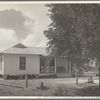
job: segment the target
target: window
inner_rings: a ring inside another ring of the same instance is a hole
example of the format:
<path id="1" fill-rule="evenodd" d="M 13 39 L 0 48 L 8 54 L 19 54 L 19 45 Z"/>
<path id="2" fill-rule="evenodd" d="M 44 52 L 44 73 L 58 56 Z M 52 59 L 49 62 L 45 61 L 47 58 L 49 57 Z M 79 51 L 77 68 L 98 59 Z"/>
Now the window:
<path id="1" fill-rule="evenodd" d="M 63 66 L 57 66 L 57 73 L 65 73 L 66 71 L 65 67 Z"/>
<path id="2" fill-rule="evenodd" d="M 50 66 L 55 66 L 55 59 L 52 59 L 50 62 Z"/>
<path id="3" fill-rule="evenodd" d="M 20 70 L 26 70 L 26 57 L 20 57 Z"/>
<path id="4" fill-rule="evenodd" d="M 45 66 L 45 59 L 44 58 L 40 58 L 40 66 Z"/>

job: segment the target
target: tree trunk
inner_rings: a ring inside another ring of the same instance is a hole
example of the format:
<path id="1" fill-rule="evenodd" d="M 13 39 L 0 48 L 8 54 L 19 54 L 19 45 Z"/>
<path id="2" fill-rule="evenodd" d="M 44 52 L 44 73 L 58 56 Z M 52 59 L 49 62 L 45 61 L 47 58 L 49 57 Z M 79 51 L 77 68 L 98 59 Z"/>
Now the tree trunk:
<path id="1" fill-rule="evenodd" d="M 75 72 L 76 81 L 76 85 L 78 85 L 78 74 L 79 73 Z"/>

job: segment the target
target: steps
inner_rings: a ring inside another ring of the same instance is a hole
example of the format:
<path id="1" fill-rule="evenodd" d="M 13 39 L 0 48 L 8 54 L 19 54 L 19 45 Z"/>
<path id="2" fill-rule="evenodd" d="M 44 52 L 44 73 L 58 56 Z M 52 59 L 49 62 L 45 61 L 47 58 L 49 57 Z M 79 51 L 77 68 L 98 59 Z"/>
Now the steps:
<path id="1" fill-rule="evenodd" d="M 58 73 L 55 75 L 59 78 L 68 78 L 72 77 L 71 73 Z"/>

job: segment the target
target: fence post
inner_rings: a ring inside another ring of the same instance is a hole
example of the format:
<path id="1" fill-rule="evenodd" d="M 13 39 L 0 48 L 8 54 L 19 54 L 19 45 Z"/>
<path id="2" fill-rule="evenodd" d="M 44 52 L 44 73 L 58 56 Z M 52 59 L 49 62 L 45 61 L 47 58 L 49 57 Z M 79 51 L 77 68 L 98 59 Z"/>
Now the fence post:
<path id="1" fill-rule="evenodd" d="M 3 75 L 3 78 L 4 80 L 7 79 L 7 75 Z"/>
<path id="2" fill-rule="evenodd" d="M 23 75 L 21 73 L 19 76 L 20 80 L 22 80 L 23 79 Z"/>
<path id="3" fill-rule="evenodd" d="M 25 74 L 25 78 L 26 88 L 28 87 L 28 74 Z"/>
<path id="4" fill-rule="evenodd" d="M 78 85 L 78 74 L 79 73 L 75 72 L 76 81 L 76 85 Z"/>

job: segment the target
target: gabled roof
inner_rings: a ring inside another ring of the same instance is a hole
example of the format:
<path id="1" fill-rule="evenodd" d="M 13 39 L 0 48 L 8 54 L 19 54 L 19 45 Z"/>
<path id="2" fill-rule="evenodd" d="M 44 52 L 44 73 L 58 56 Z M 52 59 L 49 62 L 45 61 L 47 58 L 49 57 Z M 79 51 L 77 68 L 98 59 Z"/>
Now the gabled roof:
<path id="1" fill-rule="evenodd" d="M 28 48 L 26 46 L 20 43 L 18 44 L 17 44 L 14 46 L 12 47 L 23 48 Z"/>
<path id="2" fill-rule="evenodd" d="M 46 50 L 46 48 L 44 47 L 27 47 L 20 43 L 16 45 L 0 53 L 1 54 L 28 54 L 41 55 L 47 55 Z"/>

